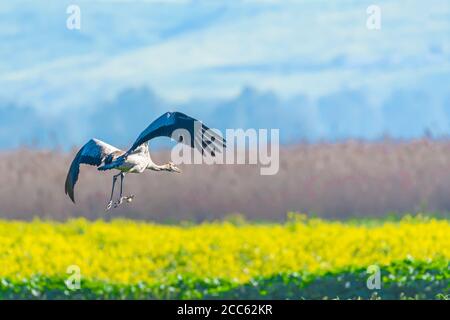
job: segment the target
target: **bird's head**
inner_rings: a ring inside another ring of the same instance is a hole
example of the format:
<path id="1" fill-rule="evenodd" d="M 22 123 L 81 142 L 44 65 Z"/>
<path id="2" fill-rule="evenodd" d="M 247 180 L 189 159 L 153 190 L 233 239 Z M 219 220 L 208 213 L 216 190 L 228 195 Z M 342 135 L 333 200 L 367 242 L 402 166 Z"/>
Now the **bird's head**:
<path id="1" fill-rule="evenodd" d="M 180 173 L 182 172 L 174 163 L 170 161 L 167 165 L 167 171 L 171 172 Z"/>

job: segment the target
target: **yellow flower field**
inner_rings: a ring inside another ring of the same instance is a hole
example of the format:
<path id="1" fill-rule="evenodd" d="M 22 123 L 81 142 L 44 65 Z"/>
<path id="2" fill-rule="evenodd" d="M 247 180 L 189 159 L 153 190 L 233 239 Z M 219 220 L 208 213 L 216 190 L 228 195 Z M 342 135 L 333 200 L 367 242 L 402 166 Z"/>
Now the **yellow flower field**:
<path id="1" fill-rule="evenodd" d="M 371 265 L 377 265 L 383 268 L 402 261 L 411 261 L 429 264 L 438 261 L 441 268 L 436 277 L 448 281 L 448 262 L 450 258 L 450 224 L 448 220 L 405 218 L 398 222 L 360 223 L 329 222 L 316 219 L 305 220 L 299 219 L 283 224 L 234 224 L 227 222 L 210 223 L 188 226 L 162 225 L 124 220 L 102 221 L 89 222 L 83 219 L 69 221 L 65 223 L 36 221 L 30 222 L 0 221 L 0 277 L 4 284 L 0 291 L 11 290 L 13 285 L 38 277 L 43 279 L 43 287 L 48 279 L 63 279 L 69 276 L 66 272 L 69 265 L 79 266 L 83 281 L 96 282 L 98 287 L 104 284 L 113 284 L 122 287 L 141 285 L 160 288 L 187 279 L 204 283 L 227 281 L 231 287 L 247 284 L 257 278 L 262 279 L 281 274 L 301 273 L 320 276 L 329 273 L 364 269 Z M 46 288 L 40 288 L 42 295 Z M 446 294 L 446 288 L 441 293 Z"/>

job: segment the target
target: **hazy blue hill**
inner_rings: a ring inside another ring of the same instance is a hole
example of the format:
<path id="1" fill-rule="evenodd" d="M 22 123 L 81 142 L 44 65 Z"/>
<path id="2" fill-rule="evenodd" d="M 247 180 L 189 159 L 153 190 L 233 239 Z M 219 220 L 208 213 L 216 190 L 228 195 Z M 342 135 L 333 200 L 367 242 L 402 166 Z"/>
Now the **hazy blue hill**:
<path id="1" fill-rule="evenodd" d="M 259 92 L 252 88 L 246 86 L 236 98 L 224 102 L 218 105 L 214 113 L 214 117 L 221 120 L 220 127 L 223 128 L 228 128 L 239 127 L 237 128 L 260 127 L 264 128 L 271 127 L 276 127 L 279 122 L 279 118 L 278 113 L 281 106 L 281 103 L 276 95 L 271 92 Z"/>
<path id="2" fill-rule="evenodd" d="M 98 1 L 82 1 L 78 4 L 81 12 L 81 29 L 67 29 L 68 3 L 48 0 L 37 1 L 18 0 L 0 2 L 0 149 L 24 145 L 69 147 L 80 145 L 92 136 L 125 146 L 158 115 L 168 110 L 179 110 L 190 114 L 217 128 L 279 128 L 283 144 L 305 139 L 310 141 L 355 138 L 376 139 L 386 134 L 396 138 L 415 138 L 428 132 L 435 136 L 450 135 L 450 6 L 448 0 L 432 0 L 433 4 L 418 0 L 413 0 L 406 6 L 401 2 L 379 0 L 383 24 L 380 30 L 369 30 L 366 25 L 368 3 L 355 0 L 338 1 L 334 4 L 324 1 L 120 1 L 113 3 Z"/>
<path id="3" fill-rule="evenodd" d="M 325 130 L 327 138 L 332 139 L 344 139 L 350 137 L 357 137 L 361 138 L 372 139 L 380 136 L 382 129 L 380 125 L 378 110 L 371 105 L 363 91 L 343 91 L 322 97 L 317 102 L 317 106 L 320 119 Z"/>
<path id="4" fill-rule="evenodd" d="M 89 121 L 92 135 L 106 141 L 110 141 L 118 146 L 127 146 L 132 140 L 136 138 L 143 129 L 148 126 L 151 121 L 167 110 L 168 105 L 151 90 L 145 87 L 140 88 L 130 88 L 121 92 L 113 101 L 105 103 L 97 108 L 89 117 Z"/>
<path id="5" fill-rule="evenodd" d="M 445 117 L 445 105 L 439 104 L 425 92 L 421 91 L 412 92 L 406 91 L 395 91 L 386 101 L 383 106 L 383 115 L 390 117 L 385 120 L 385 130 L 393 136 L 403 138 L 409 138 L 421 135 L 426 131 L 438 135 L 443 132 L 448 132 L 449 127 L 448 118 Z"/>
<path id="6" fill-rule="evenodd" d="M 312 100 L 302 95 L 285 100 L 272 91 L 260 91 L 247 86 L 234 98 L 217 100 L 213 99 L 195 100 L 177 104 L 166 101 L 149 88 L 144 86 L 136 88 L 128 88 L 122 91 L 113 99 L 102 104 L 79 110 L 70 110 L 52 115 L 43 114 L 30 107 L 21 107 L 10 104 L 0 104 L 0 148 L 13 148 L 22 145 L 33 145 L 39 147 L 56 147 L 69 148 L 75 145 L 80 145 L 91 137 L 96 137 L 123 147 L 128 146 L 144 128 L 157 117 L 168 110 L 185 112 L 204 121 L 212 127 L 222 130 L 229 128 L 280 129 L 281 143 L 290 143 L 302 140 L 314 141 L 321 140 L 340 140 L 350 138 L 379 139 L 386 134 L 395 138 L 410 138 L 419 137 L 426 133 L 436 136 L 446 135 L 450 127 L 450 95 L 444 99 L 437 99 L 422 91 L 396 90 L 378 105 L 372 103 L 364 92 L 359 90 L 341 91 Z M 165 142 L 156 142 L 155 146 L 167 144 Z"/>
<path id="7" fill-rule="evenodd" d="M 6 148 L 11 148 L 21 146 L 29 146 L 39 144 L 41 143 L 43 139 L 47 139 L 45 132 L 40 125 L 40 118 L 36 112 L 32 108 L 15 106 L 11 104 L 0 104 L 0 146 Z"/>

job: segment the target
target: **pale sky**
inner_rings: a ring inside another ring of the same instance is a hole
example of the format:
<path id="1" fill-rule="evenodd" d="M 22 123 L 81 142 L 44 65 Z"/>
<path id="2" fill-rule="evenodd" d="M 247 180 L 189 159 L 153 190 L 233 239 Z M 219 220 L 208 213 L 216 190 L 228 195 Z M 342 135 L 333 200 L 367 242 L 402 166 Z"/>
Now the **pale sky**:
<path id="1" fill-rule="evenodd" d="M 0 101 L 34 107 L 46 112 L 60 111 L 69 108 L 93 107 L 97 103 L 113 99 L 122 90 L 130 87 L 147 86 L 169 101 L 224 98 L 237 95 L 245 85 L 261 90 L 269 90 L 284 98 L 301 94 L 314 98 L 342 90 L 361 89 L 374 99 L 382 99 L 396 89 L 414 90 L 417 86 L 433 92 L 442 89 L 442 81 L 450 84 L 450 2 L 446 0 L 376 1 L 381 10 L 381 30 L 367 30 L 367 8 L 374 1 L 305 1 L 109 1 L 3 1 L 0 6 Z M 81 30 L 67 30 L 67 6 L 76 3 L 81 9 Z"/>

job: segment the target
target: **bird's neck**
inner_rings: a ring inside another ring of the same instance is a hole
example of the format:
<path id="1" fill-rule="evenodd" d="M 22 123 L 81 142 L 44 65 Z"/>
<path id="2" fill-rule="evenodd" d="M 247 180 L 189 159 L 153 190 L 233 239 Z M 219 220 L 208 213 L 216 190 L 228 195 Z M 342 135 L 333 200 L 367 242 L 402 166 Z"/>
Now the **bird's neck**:
<path id="1" fill-rule="evenodd" d="M 169 163 L 161 165 L 159 165 L 153 162 L 150 155 L 149 149 L 147 144 L 144 144 L 139 147 L 140 149 L 140 153 L 145 154 L 145 155 L 147 158 L 148 163 L 146 169 L 156 171 L 170 171 L 170 167 Z"/>
<path id="2" fill-rule="evenodd" d="M 155 171 L 169 171 L 169 169 L 170 169 L 168 164 L 160 165 L 152 164 L 154 165 L 149 165 L 148 164 L 147 169 Z"/>
<path id="3" fill-rule="evenodd" d="M 155 163 L 151 160 L 150 156 L 148 157 L 149 161 L 149 162 L 146 169 L 154 171 L 168 171 L 170 168 L 169 164 L 167 164 L 159 165 Z"/>

